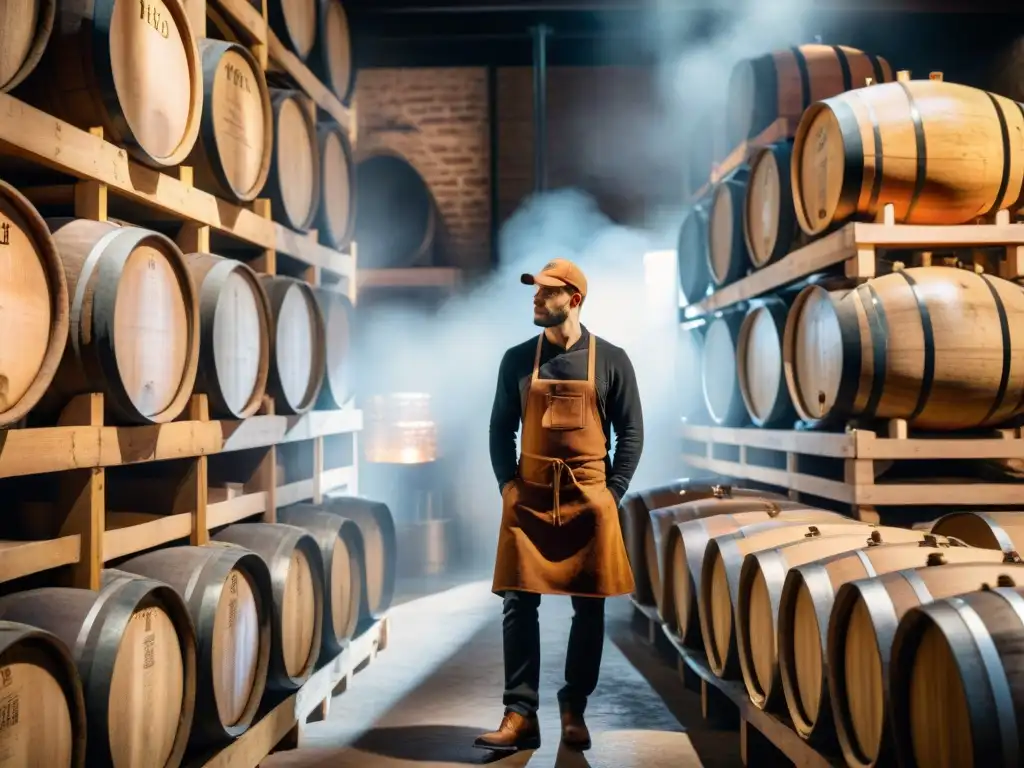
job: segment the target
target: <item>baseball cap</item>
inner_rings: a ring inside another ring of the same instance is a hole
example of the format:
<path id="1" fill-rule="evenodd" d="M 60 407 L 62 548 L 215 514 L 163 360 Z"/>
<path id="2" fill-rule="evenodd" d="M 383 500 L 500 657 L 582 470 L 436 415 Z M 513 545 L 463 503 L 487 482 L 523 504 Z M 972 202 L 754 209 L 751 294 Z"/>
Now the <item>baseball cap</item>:
<path id="1" fill-rule="evenodd" d="M 537 285 L 553 287 L 569 286 L 575 289 L 583 296 L 587 296 L 587 280 L 581 269 L 568 259 L 556 258 L 547 263 L 540 272 L 532 275 L 528 273 L 521 275 L 521 282 L 526 285 Z"/>

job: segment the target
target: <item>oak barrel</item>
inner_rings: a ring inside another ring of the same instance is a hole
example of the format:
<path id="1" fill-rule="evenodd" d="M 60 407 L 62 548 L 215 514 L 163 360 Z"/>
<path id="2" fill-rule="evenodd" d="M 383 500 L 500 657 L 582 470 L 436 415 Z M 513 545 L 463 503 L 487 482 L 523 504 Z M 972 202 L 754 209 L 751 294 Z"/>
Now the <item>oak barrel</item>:
<path id="1" fill-rule="evenodd" d="M 82 686 L 87 717 L 86 766 L 148 766 L 172 768 L 181 764 L 193 721 L 196 689 L 196 636 L 189 613 L 179 594 L 166 584 L 112 569 L 103 570 L 101 590 L 40 587 L 0 597 L 0 619 L 24 623 L 55 634 L 73 654 Z"/>
<path id="2" fill-rule="evenodd" d="M 792 140 L 787 140 L 754 150 L 749 162 L 751 168 L 743 209 L 743 232 L 751 264 L 756 270 L 777 261 L 789 253 L 800 234 L 793 201 L 791 179 Z"/>
<path id="3" fill-rule="evenodd" d="M 324 288 L 313 288 L 315 297 L 324 322 L 325 336 L 325 368 L 323 381 L 316 404 L 319 409 L 341 409 L 354 395 L 353 346 L 353 333 L 352 326 L 355 316 L 355 310 L 348 296 L 337 290 Z"/>
<path id="4" fill-rule="evenodd" d="M 200 331 L 200 357 L 194 392 L 208 395 L 211 416 L 227 418 L 245 418 L 254 414 L 261 406 L 269 375 L 271 351 L 271 314 L 269 301 L 256 273 L 242 262 L 205 253 L 194 253 L 185 255 L 186 263 L 196 286 L 199 299 Z"/>
<path id="5" fill-rule="evenodd" d="M 198 366 L 200 340 L 197 292 L 182 253 L 168 237 L 146 229 L 84 219 L 48 220 L 65 270 L 71 302 L 69 342 L 51 388 L 39 405 L 46 410 L 57 410 L 76 394 L 102 392 L 107 411 L 118 421 L 130 424 L 167 423 L 182 414 L 193 392 Z"/>
<path id="6" fill-rule="evenodd" d="M 1016 573 L 976 592 L 943 599 L 910 610 L 901 620 L 894 639 L 889 677 L 893 730 L 899 764 L 911 768 L 964 768 L 982 766 L 1018 766 L 1022 763 L 1020 711 L 1024 701 L 1020 647 L 1024 629 L 1024 596 L 1019 588 L 1020 576 Z"/>
<path id="7" fill-rule="evenodd" d="M 757 526 L 743 527 L 731 533 L 711 539 L 706 546 L 700 572 L 700 580 L 697 596 L 701 633 L 710 668 L 719 677 L 726 679 L 740 678 L 741 672 L 738 654 L 736 623 L 734 619 L 735 607 L 738 603 L 740 574 L 744 558 L 751 553 L 806 539 L 845 535 L 856 535 L 863 530 L 865 541 L 875 527 L 849 519 L 842 520 L 837 518 L 810 525 L 805 522 L 792 526 L 787 521 L 777 520 Z"/>
<path id="8" fill-rule="evenodd" d="M 1024 564 L 946 564 L 941 553 L 932 557 L 935 565 L 898 571 L 841 585 L 837 592 L 829 622 L 827 648 L 828 682 L 834 719 L 842 753 L 850 766 L 870 766 L 893 763 L 895 757 L 889 702 L 889 672 L 893 637 L 900 620 L 912 608 L 935 600 L 976 590 L 986 583 L 996 585 L 1001 575 L 1010 575 L 1016 581 L 1024 581 Z"/>
<path id="9" fill-rule="evenodd" d="M 334 122 L 320 122 L 317 127 L 318 154 L 321 167 L 320 175 L 322 182 L 317 213 L 314 223 L 321 242 L 337 250 L 344 250 L 349 247 L 355 223 L 353 186 L 354 182 L 354 169 L 351 146 L 344 130 Z"/>
<path id="10" fill-rule="evenodd" d="M 901 419 L 918 428 L 949 430 L 995 425 L 1024 412 L 1024 292 L 1007 280 L 948 267 L 922 267 L 903 270 L 874 279 L 849 292 L 829 292 L 817 285 L 804 289 L 793 302 L 785 328 L 784 351 L 787 385 L 798 414 L 808 421 L 854 417 Z"/>
<path id="11" fill-rule="evenodd" d="M 703 645 L 699 617 L 699 596 L 701 591 L 703 559 L 710 541 L 717 537 L 742 531 L 751 534 L 759 530 L 786 525 L 797 525 L 821 522 L 841 522 L 849 519 L 838 513 L 814 508 L 798 502 L 772 497 L 746 507 L 737 505 L 738 511 L 710 516 L 676 524 L 667 533 L 663 550 L 666 574 L 662 607 L 665 623 L 687 645 L 698 647 Z"/>
<path id="12" fill-rule="evenodd" d="M 271 577 L 267 564 L 259 555 L 238 547 L 212 546 L 179 546 L 153 551 L 121 563 L 121 570 L 168 584 L 181 596 L 188 608 L 197 636 L 197 674 L 196 711 L 190 739 L 192 746 L 206 746 L 238 737 L 249 729 L 265 691 L 271 648 Z"/>
<path id="13" fill-rule="evenodd" d="M 312 673 L 319 656 L 323 626 L 323 563 L 319 546 L 315 538 L 302 529 L 291 525 L 268 523 L 243 523 L 232 525 L 222 530 L 213 537 L 216 542 L 236 545 L 256 553 L 267 563 L 271 577 L 271 630 L 272 646 L 266 687 L 271 690 L 293 690 L 300 687 Z"/>
<path id="14" fill-rule="evenodd" d="M 644 561 L 654 597 L 654 602 L 662 619 L 666 616 L 666 596 L 671 603 L 673 574 L 672 562 L 667 559 L 668 552 L 666 546 L 670 531 L 676 528 L 678 524 L 706 517 L 756 510 L 767 510 L 774 511 L 789 507 L 804 508 L 798 504 L 790 504 L 785 497 L 769 492 L 761 494 L 733 498 L 727 492 L 707 498 L 653 509 L 649 512 L 650 523 L 645 529 Z"/>
<path id="15" fill-rule="evenodd" d="M 778 660 L 781 683 L 794 728 L 801 737 L 819 745 L 835 745 L 835 737 L 826 663 L 826 650 L 829 622 L 836 591 L 845 583 L 909 568 L 924 567 L 931 555 L 941 553 L 947 562 L 1003 562 L 1003 553 L 956 545 L 943 537 L 926 537 L 919 543 L 887 544 L 837 555 L 790 569 L 779 597 L 778 618 Z"/>
<path id="16" fill-rule="evenodd" d="M 787 387 L 783 361 L 783 343 L 788 307 L 786 302 L 776 297 L 769 297 L 750 308 L 743 320 L 738 335 L 736 353 L 736 367 L 739 387 L 743 402 L 751 422 L 758 427 L 791 427 L 797 416 Z"/>
<path id="17" fill-rule="evenodd" d="M 271 217 L 278 223 L 297 231 L 307 231 L 315 220 L 320 203 L 322 180 L 317 130 L 312 107 L 307 96 L 297 90 L 277 89 L 271 88 L 270 94 L 273 123 L 273 152 L 264 192 L 271 204 Z"/>
<path id="18" fill-rule="evenodd" d="M 733 147 L 759 134 L 780 118 L 796 121 L 813 102 L 864 86 L 868 78 L 878 83 L 893 81 L 893 69 L 884 58 L 849 47 L 814 44 L 778 50 L 765 55 L 740 61 L 733 67 L 727 89 L 726 134 L 729 146 Z"/>
<path id="19" fill-rule="evenodd" d="M 16 768 L 23 766 L 46 768 L 85 768 L 86 748 L 86 714 L 82 687 L 75 663 L 66 644 L 53 634 L 35 627 L 8 621 L 0 621 L 0 680 L 3 686 L 0 702 L 0 722 L 2 726 L 2 749 L 0 753 L 0 765 Z"/>
<path id="20" fill-rule="evenodd" d="M 28 200 L 7 183 L 0 181 L 0 326 L 3 330 L 3 342 L 0 346 L 0 428 L 20 421 L 41 399 L 54 378 L 65 349 L 69 326 L 69 296 L 64 268 L 55 242 L 44 220 Z"/>
<path id="21" fill-rule="evenodd" d="M 354 238 L 359 245 L 359 264 L 365 268 L 411 267 L 431 264 L 440 215 L 429 187 L 417 169 L 405 157 L 383 152 L 363 159 L 356 165 Z"/>
<path id="22" fill-rule="evenodd" d="M 970 546 L 1001 551 L 1007 553 L 1024 551 L 1024 512 L 995 511 L 955 512 L 942 516 L 932 524 L 931 532 L 937 535 L 955 537 Z"/>
<path id="23" fill-rule="evenodd" d="M 306 283 L 293 278 L 261 275 L 262 284 L 269 298 L 273 319 L 271 338 L 273 342 L 268 391 L 274 398 L 279 412 L 297 414 L 305 413 L 314 406 L 322 386 L 326 367 L 325 326 L 313 289 Z"/>
<path id="24" fill-rule="evenodd" d="M 251 201 L 263 190 L 270 169 L 274 127 L 268 87 L 262 68 L 246 47 L 237 43 L 203 38 L 198 44 L 202 63 L 203 100 L 200 135 L 187 162 L 193 166 L 195 185 L 222 198 L 237 202 Z"/>
<path id="25" fill-rule="evenodd" d="M 710 198 L 693 204 L 684 213 L 678 236 L 677 251 L 677 268 L 679 285 L 687 304 L 698 303 L 707 296 L 712 286 L 709 265 L 709 212 Z"/>
<path id="26" fill-rule="evenodd" d="M 711 419 L 716 425 L 737 427 L 747 425 L 749 417 L 744 403 L 737 373 L 737 351 L 740 330 L 744 317 L 742 313 L 733 312 L 715 317 L 708 325 L 705 335 L 701 365 L 702 386 L 706 408 Z"/>
<path id="27" fill-rule="evenodd" d="M 280 522 L 302 528 L 315 538 L 319 546 L 323 564 L 324 584 L 322 655 L 329 659 L 337 655 L 356 632 L 365 587 L 362 570 L 363 556 L 363 539 L 358 525 L 347 518 L 324 511 L 320 505 L 297 504 L 278 510 L 277 517 Z"/>
<path id="28" fill-rule="evenodd" d="M 302 61 L 307 59 L 316 41 L 319 14 L 316 0 L 269 0 L 266 4 L 268 20 L 274 33 L 284 45 Z"/>
<path id="29" fill-rule="evenodd" d="M 784 699 L 778 667 L 778 610 L 781 594 L 789 569 L 842 553 L 872 548 L 885 544 L 920 543 L 937 538 L 926 533 L 898 527 L 880 527 L 865 531 L 854 531 L 788 543 L 776 548 L 750 553 L 740 567 L 737 595 L 735 605 L 737 650 L 744 682 L 753 705 L 761 709 L 777 709 Z"/>
<path id="30" fill-rule="evenodd" d="M 5 93 L 16 87 L 35 69 L 43 55 L 53 30 L 57 0 L 4 0 L 0 5 L 0 29 L 4 29 L 4 39 L 0 64 L 0 93 Z"/>
<path id="31" fill-rule="evenodd" d="M 734 487 L 727 478 L 712 476 L 699 476 L 691 478 L 680 478 L 666 484 L 637 491 L 628 491 L 620 502 L 619 511 L 620 523 L 635 584 L 634 600 L 645 605 L 656 605 L 647 569 L 648 553 L 652 540 L 650 511 L 710 497 L 723 498 L 759 498 L 766 494 L 759 491 Z"/>
<path id="32" fill-rule="evenodd" d="M 384 503 L 358 497 L 329 493 L 324 496 L 323 510 L 350 520 L 358 525 L 362 538 L 364 562 L 363 567 L 363 576 L 365 587 L 365 602 L 360 611 L 361 622 L 382 616 L 390 607 L 394 597 L 397 562 L 397 544 L 395 522 L 389 507 Z"/>
<path id="33" fill-rule="evenodd" d="M 708 212 L 709 230 L 707 255 L 709 272 L 713 286 L 720 288 L 737 281 L 746 274 L 750 266 L 750 261 L 743 232 L 743 214 L 749 177 L 749 167 L 743 166 L 716 184 L 712 193 Z"/>
<path id="34" fill-rule="evenodd" d="M 203 98 L 201 63 L 195 37 L 181 0 L 114 0 L 100 4 L 87 0 L 63 0 L 57 3 L 53 32 L 40 63 L 14 94 L 19 98 L 83 130 L 102 126 L 106 140 L 125 147 L 135 160 L 153 167 L 172 167 L 184 162 L 191 152 L 199 135 Z"/>
<path id="35" fill-rule="evenodd" d="M 854 217 L 875 217 L 889 203 L 893 204 L 896 222 L 911 224 L 961 224 L 1001 209 L 1019 207 L 1024 191 L 1024 148 L 1017 139 L 1024 130 L 1024 113 L 1013 100 L 965 85 L 919 79 L 864 88 L 814 104 L 802 116 L 794 141 L 791 179 L 796 212 L 801 229 L 813 235 Z"/>
<path id="36" fill-rule="evenodd" d="M 355 71 L 349 22 L 343 3 L 339 0 L 317 0 L 317 28 L 314 42 L 306 61 L 310 69 L 322 83 L 326 85 L 341 102 L 348 104 L 355 80 Z"/>

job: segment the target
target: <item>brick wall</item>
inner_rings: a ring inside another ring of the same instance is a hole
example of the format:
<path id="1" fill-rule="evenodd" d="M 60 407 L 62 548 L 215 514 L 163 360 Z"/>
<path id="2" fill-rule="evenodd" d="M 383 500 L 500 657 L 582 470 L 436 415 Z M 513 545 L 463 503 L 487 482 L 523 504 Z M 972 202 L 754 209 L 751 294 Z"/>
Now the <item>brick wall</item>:
<path id="1" fill-rule="evenodd" d="M 482 68 L 439 69 L 368 69 L 359 71 L 356 92 L 359 127 L 357 157 L 370 154 L 376 149 L 387 149 L 401 154 L 416 168 L 434 194 L 446 228 L 444 261 L 446 265 L 470 269 L 487 264 L 490 258 L 490 147 L 488 109 L 487 72 Z"/>
<path id="2" fill-rule="evenodd" d="M 446 226 L 449 241 L 445 263 L 465 268 L 485 267 L 490 263 L 491 175 L 487 71 L 483 68 L 447 68 L 439 69 L 361 69 L 357 83 L 359 131 L 358 155 L 383 147 L 400 153 L 416 167 L 435 195 Z M 677 199 L 680 193 L 679 152 L 667 116 L 661 112 L 652 70 L 640 67 L 552 67 L 548 77 L 548 188 L 576 186 L 595 196 L 602 210 L 616 221 L 638 224 L 656 204 Z M 497 81 L 498 117 L 498 221 L 504 221 L 533 189 L 533 115 L 532 72 L 530 67 L 499 69 Z"/>

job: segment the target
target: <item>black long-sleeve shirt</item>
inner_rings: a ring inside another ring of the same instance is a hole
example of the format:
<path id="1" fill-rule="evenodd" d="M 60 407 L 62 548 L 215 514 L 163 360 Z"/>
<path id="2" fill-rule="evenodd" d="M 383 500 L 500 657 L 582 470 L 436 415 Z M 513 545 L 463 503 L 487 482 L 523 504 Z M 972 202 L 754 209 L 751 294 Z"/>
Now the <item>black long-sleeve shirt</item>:
<path id="1" fill-rule="evenodd" d="M 618 501 L 626 493 L 641 456 L 644 438 L 641 402 L 632 363 L 624 350 L 598 336 L 596 343 L 595 386 L 607 449 L 611 448 L 611 428 L 616 438 L 614 455 L 606 458 L 607 484 Z M 490 421 L 490 458 L 498 484 L 502 487 L 516 476 L 518 467 L 516 439 L 523 415 L 533 369 L 537 339 L 534 337 L 506 351 L 499 368 L 497 386 Z M 580 339 L 567 350 L 544 339 L 541 354 L 540 379 L 587 380 L 590 332 L 583 326 Z"/>

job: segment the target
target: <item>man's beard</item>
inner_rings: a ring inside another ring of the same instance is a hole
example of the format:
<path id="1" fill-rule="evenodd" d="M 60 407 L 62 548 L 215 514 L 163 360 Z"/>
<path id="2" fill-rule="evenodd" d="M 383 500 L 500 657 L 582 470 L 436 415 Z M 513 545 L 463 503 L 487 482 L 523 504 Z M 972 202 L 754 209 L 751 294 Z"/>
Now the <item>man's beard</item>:
<path id="1" fill-rule="evenodd" d="M 542 317 L 534 316 L 534 324 L 539 327 L 546 328 L 554 327 L 560 325 L 566 321 L 568 317 L 568 309 L 563 310 L 557 310 L 553 312 L 549 312 L 546 316 Z"/>

